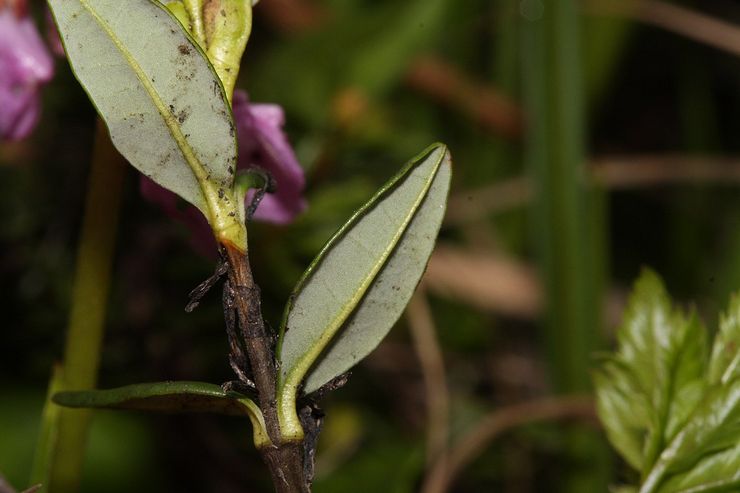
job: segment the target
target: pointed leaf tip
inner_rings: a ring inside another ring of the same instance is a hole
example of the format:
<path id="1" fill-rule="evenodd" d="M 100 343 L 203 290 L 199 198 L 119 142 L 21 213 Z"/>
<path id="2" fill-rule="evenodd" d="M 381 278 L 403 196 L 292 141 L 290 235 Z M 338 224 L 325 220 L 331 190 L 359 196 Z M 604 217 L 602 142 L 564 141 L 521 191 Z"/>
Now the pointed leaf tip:
<path id="1" fill-rule="evenodd" d="M 446 146 L 436 143 L 411 161 L 392 179 L 332 237 L 298 282 L 284 315 L 278 352 L 281 363 L 280 392 L 285 414 L 290 413 L 299 387 L 303 382 L 303 392 L 311 393 L 349 369 L 373 350 L 387 334 L 403 311 L 419 281 L 432 251 L 445 209 L 451 175 L 451 158 Z"/>

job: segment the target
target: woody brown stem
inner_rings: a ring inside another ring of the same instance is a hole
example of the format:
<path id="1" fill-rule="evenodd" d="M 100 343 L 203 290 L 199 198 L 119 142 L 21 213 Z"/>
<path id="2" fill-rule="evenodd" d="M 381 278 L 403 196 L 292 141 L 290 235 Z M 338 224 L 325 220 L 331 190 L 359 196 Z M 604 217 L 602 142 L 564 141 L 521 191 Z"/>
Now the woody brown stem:
<path id="1" fill-rule="evenodd" d="M 262 318 L 260 292 L 258 287 L 254 282 L 247 255 L 231 244 L 222 244 L 222 250 L 229 267 L 228 271 L 229 281 L 234 292 L 234 307 L 237 314 L 241 335 L 249 361 L 258 395 L 259 405 L 264 417 L 266 428 L 273 445 L 262 448 L 260 452 L 270 471 L 275 489 L 277 493 L 309 493 L 310 488 L 304 476 L 302 443 L 282 442 L 276 404 L 276 367 L 271 337 L 267 332 Z"/>

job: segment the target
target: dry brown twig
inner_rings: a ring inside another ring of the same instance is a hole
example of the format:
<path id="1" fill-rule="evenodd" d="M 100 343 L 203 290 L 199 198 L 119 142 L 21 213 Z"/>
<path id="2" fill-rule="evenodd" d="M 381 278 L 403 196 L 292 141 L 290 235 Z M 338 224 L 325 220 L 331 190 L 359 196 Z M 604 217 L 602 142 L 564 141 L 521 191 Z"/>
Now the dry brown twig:
<path id="1" fill-rule="evenodd" d="M 422 283 L 425 288 L 436 295 L 461 302 L 478 309 L 526 320 L 533 320 L 540 315 L 542 308 L 542 286 L 533 267 L 522 261 L 491 251 L 481 252 L 439 243 L 431 258 Z M 612 328 L 618 326 L 626 301 L 625 291 L 619 287 L 611 286 L 605 298 L 604 313 L 605 327 Z"/>
<path id="2" fill-rule="evenodd" d="M 621 190 L 642 188 L 666 185 L 693 184 L 740 185 L 740 157 L 690 156 L 674 154 L 649 154 L 633 156 L 608 156 L 594 159 L 586 169 L 588 183 L 592 186 L 602 187 L 611 190 Z M 528 204 L 534 196 L 534 190 L 525 176 L 518 176 L 513 178 L 472 190 L 457 193 L 450 198 L 445 221 L 446 225 L 459 225 L 480 220 L 490 215 L 503 213 Z"/>
<path id="3" fill-rule="evenodd" d="M 493 412 L 483 418 L 456 443 L 447 454 L 443 467 L 432 466 L 431 475 L 425 478 L 423 493 L 443 493 L 447 491 L 465 467 L 489 447 L 493 441 L 505 432 L 517 427 L 543 421 L 560 420 L 585 420 L 597 423 L 593 399 L 587 396 L 566 396 L 562 397 L 553 397 L 509 406 Z"/>
<path id="4" fill-rule="evenodd" d="M 0 493 L 16 493 L 16 490 L 8 483 L 4 477 L 0 473 Z M 30 487 L 20 493 L 34 493 L 40 490 L 42 486 L 41 484 Z"/>
<path id="5" fill-rule="evenodd" d="M 415 60 L 410 66 L 406 75 L 406 83 L 414 89 L 429 96 L 444 105 L 456 108 L 488 130 L 495 134 L 511 138 L 519 138 L 523 132 L 524 122 L 523 114 L 518 104 L 489 84 L 476 81 L 453 65 L 437 57 L 431 56 L 422 56 Z"/>
<path id="6" fill-rule="evenodd" d="M 425 389 L 427 413 L 427 467 L 444 467 L 449 433 L 449 415 L 450 401 L 443 355 L 437 339 L 435 325 L 427 297 L 425 291 L 420 288 L 412 298 L 406 310 L 406 314 L 415 350 L 420 363 Z"/>
<path id="7" fill-rule="evenodd" d="M 0 475 L 0 493 L 16 493 L 14 488 L 8 483 L 2 475 Z"/>
<path id="8" fill-rule="evenodd" d="M 593 15 L 622 16 L 647 24 L 655 26 L 740 57 L 740 28 L 733 24 L 690 9 L 660 0 L 585 0 L 583 4 L 586 13 Z"/>
<path id="9" fill-rule="evenodd" d="M 589 166 L 589 177 L 592 184 L 613 190 L 633 189 L 663 185 L 695 184 L 740 185 L 740 159 L 731 157 L 711 156 L 691 156 L 676 154 L 625 156 L 613 156 L 594 159 Z"/>
<path id="10" fill-rule="evenodd" d="M 506 315 L 529 319 L 536 317 L 541 308 L 541 288 L 534 269 L 516 260 L 489 253 L 481 253 L 439 244 L 433 253 L 423 280 L 424 287 L 435 294 L 465 302 L 481 309 L 499 312 Z"/>

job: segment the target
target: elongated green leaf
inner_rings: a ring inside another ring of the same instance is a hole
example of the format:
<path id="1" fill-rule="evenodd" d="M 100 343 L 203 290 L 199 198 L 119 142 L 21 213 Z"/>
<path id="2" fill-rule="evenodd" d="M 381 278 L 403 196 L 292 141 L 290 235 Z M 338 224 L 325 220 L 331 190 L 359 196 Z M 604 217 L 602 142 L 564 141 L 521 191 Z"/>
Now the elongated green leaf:
<path id="1" fill-rule="evenodd" d="M 220 236 L 236 235 L 231 240 L 241 246 L 243 228 L 239 223 L 232 188 L 236 159 L 235 129 L 228 101 L 218 77 L 198 45 L 168 10 L 155 0 L 49 0 L 72 68 L 106 123 L 116 147 L 132 165 L 161 185 L 173 191 L 200 209 Z"/>
<path id="2" fill-rule="evenodd" d="M 450 156 L 445 146 L 439 144 L 429 148 L 411 162 L 345 224 L 326 245 L 299 282 L 285 313 L 278 352 L 281 363 L 280 395 L 293 397 L 305 376 L 304 392 L 310 393 L 350 368 L 378 345 L 399 317 L 411 296 L 424 270 L 435 241 L 444 212 L 451 174 Z"/>
<path id="3" fill-rule="evenodd" d="M 225 392 L 218 386 L 210 383 L 180 381 L 137 384 L 106 390 L 59 392 L 53 396 L 53 401 L 58 405 L 76 408 L 88 408 L 169 412 L 207 412 L 237 416 L 248 416 L 253 423 L 255 445 L 261 447 L 270 443 L 262 414 L 257 405 L 250 399 L 236 392 Z"/>

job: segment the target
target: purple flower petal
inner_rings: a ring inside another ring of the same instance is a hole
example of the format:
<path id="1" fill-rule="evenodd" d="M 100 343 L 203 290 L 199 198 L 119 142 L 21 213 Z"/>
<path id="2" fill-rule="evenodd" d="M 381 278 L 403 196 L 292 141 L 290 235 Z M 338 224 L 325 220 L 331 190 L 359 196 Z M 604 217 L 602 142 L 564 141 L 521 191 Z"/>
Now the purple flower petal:
<path id="1" fill-rule="evenodd" d="M 275 193 L 266 195 L 255 213 L 255 218 L 267 222 L 282 224 L 289 223 L 307 207 L 303 194 L 305 183 L 304 173 L 282 129 L 284 122 L 284 113 L 279 106 L 271 104 L 250 104 L 247 95 L 244 91 L 237 90 L 234 94 L 233 103 L 234 117 L 237 125 L 239 149 L 238 167 L 242 169 L 255 168 L 264 170 L 271 174 L 276 183 L 277 189 Z M 250 194 L 248 200 L 254 195 Z"/>
<path id="2" fill-rule="evenodd" d="M 65 57 L 65 51 L 56 25 L 49 9 L 47 7 L 45 16 L 46 28 L 46 38 L 49 46 L 53 54 L 59 57 Z"/>
<path id="3" fill-rule="evenodd" d="M 40 111 L 39 89 L 42 84 L 49 81 L 53 74 L 53 60 L 29 16 L 19 18 L 9 8 L 0 9 L 0 139 L 18 140 L 28 136 L 38 122 Z"/>

